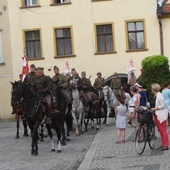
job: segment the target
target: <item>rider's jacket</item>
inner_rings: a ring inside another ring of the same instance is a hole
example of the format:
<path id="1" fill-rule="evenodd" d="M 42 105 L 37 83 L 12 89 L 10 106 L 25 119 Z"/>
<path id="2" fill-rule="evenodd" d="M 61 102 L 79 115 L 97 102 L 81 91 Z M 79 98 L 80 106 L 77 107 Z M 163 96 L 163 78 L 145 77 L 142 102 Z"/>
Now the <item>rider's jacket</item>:
<path id="1" fill-rule="evenodd" d="M 111 80 L 110 87 L 111 88 L 116 90 L 117 89 L 121 89 L 121 80 L 118 76 L 118 78 L 114 78 Z"/>
<path id="2" fill-rule="evenodd" d="M 31 72 L 27 74 L 24 79 L 23 83 L 30 87 L 31 88 L 35 79 L 36 75 L 35 76 L 35 72 Z"/>
<path id="3" fill-rule="evenodd" d="M 59 74 L 55 74 L 52 78 L 52 80 L 58 82 L 58 85 L 63 87 L 65 89 L 69 88 L 68 87 L 68 81 L 65 75 L 58 73 Z"/>
<path id="4" fill-rule="evenodd" d="M 38 77 L 36 76 L 33 83 L 33 90 L 34 92 L 42 95 L 43 96 L 47 96 L 45 95 L 50 94 L 50 92 L 52 89 L 52 85 L 53 87 L 52 83 L 52 79 L 50 77 L 43 74 L 42 76 Z"/>
<path id="5" fill-rule="evenodd" d="M 101 89 L 104 85 L 104 81 L 105 82 L 104 78 L 100 77 L 101 78 L 96 78 L 94 83 L 93 86 L 93 87 L 97 89 Z"/>

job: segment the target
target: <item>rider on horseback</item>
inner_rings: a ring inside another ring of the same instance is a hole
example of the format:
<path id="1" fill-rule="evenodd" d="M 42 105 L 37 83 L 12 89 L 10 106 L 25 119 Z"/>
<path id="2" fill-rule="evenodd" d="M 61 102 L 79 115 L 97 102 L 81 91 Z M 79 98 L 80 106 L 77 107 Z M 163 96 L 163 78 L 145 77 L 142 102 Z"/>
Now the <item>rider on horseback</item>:
<path id="1" fill-rule="evenodd" d="M 96 78 L 94 83 L 93 86 L 95 89 L 99 90 L 103 89 L 101 88 L 104 87 L 105 79 L 100 76 L 102 76 L 101 72 L 98 72 L 97 74 L 97 78 Z"/>
<path id="2" fill-rule="evenodd" d="M 68 90 L 68 80 L 65 75 L 59 73 L 59 68 L 56 66 L 54 66 L 54 72 L 55 74 L 52 78 L 53 81 L 58 82 L 58 85 L 62 88 L 61 90 L 65 98 L 65 100 L 68 105 L 68 113 L 71 113 L 72 105 L 72 103 L 69 91 Z"/>
<path id="3" fill-rule="evenodd" d="M 52 107 L 52 98 L 51 94 L 52 86 L 52 79 L 48 76 L 44 75 L 44 71 L 43 73 L 44 68 L 40 67 L 37 67 L 36 70 L 36 74 L 35 78 L 33 82 L 33 91 L 39 95 L 43 100 L 43 101 L 46 105 L 47 106 L 47 110 L 46 117 L 48 121 L 51 117 Z"/>
<path id="4" fill-rule="evenodd" d="M 118 74 L 116 71 L 113 75 L 113 79 L 111 80 L 110 87 L 114 92 L 117 97 L 117 95 L 121 96 L 121 80 L 118 76 Z"/>
<path id="5" fill-rule="evenodd" d="M 87 103 L 89 104 L 90 108 L 92 108 L 92 103 L 93 105 L 92 101 L 92 97 L 91 88 L 92 88 L 90 79 L 86 78 L 86 73 L 84 70 L 81 74 L 82 78 L 82 84 L 81 88 L 83 92 L 83 96 Z"/>

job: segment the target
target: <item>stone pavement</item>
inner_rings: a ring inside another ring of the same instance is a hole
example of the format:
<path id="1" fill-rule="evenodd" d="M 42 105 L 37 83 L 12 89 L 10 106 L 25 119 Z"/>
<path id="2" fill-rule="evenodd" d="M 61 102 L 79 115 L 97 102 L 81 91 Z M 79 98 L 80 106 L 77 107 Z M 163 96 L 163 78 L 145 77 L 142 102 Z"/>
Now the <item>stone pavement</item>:
<path id="1" fill-rule="evenodd" d="M 39 156 L 31 156 L 31 138 L 26 138 L 22 136 L 23 132 L 23 128 L 21 125 L 20 135 L 20 139 L 15 139 L 16 128 L 15 122 L 11 121 L 6 122 L 0 121 L 0 170 L 126 170 L 170 170 L 170 150 L 162 152 L 155 149 L 151 150 L 148 145 L 142 155 L 138 155 L 135 150 L 135 144 L 131 140 L 135 137 L 134 129 L 128 125 L 126 132 L 127 142 L 124 144 L 115 144 L 117 137 L 114 118 L 110 118 L 110 122 L 111 122 L 109 126 L 103 125 L 100 126 L 100 129 L 97 133 L 95 129 L 89 129 L 89 131 L 83 134 L 78 137 L 75 136 L 75 133 L 71 132 L 70 142 L 68 142 L 66 146 L 62 146 L 62 153 L 51 152 L 51 146 L 49 137 L 44 139 L 46 140 L 42 143 L 39 143 Z M 157 131 L 156 147 L 160 147 L 160 137 Z M 54 141 L 57 142 L 56 136 L 54 136 Z M 170 128 L 168 128 L 169 133 L 170 135 Z"/>

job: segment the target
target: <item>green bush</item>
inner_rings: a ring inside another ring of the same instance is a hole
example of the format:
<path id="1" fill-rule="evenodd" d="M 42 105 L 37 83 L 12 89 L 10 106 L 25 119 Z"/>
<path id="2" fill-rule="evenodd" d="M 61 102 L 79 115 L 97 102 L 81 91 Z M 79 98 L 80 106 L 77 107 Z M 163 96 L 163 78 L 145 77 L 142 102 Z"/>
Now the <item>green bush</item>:
<path id="1" fill-rule="evenodd" d="M 168 61 L 169 63 L 169 61 L 167 57 L 162 55 L 153 55 L 155 56 L 150 56 L 146 57 L 143 59 L 141 64 L 144 71 L 142 74 L 142 84 L 143 82 L 146 86 L 147 91 L 148 90 L 150 98 L 149 96 L 150 103 L 151 102 L 152 102 L 153 97 L 153 93 L 151 91 L 151 84 L 156 83 L 157 83 L 161 86 L 162 86 L 164 82 L 170 81 L 170 73 Z"/>

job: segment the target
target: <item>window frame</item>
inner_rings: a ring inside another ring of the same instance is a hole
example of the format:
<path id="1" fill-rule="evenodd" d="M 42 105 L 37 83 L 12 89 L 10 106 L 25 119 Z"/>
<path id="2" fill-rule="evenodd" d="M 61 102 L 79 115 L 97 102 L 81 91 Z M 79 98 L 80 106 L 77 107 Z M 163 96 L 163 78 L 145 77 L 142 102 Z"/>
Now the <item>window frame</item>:
<path id="1" fill-rule="evenodd" d="M 126 52 L 134 52 L 145 51 L 149 50 L 147 48 L 146 33 L 146 26 L 145 19 L 134 19 L 132 20 L 126 20 L 125 23 L 125 30 L 126 44 Z M 128 31 L 128 23 L 136 23 L 138 22 L 142 22 L 143 24 L 142 23 L 143 28 L 143 32 L 144 44 L 144 48 L 142 48 L 130 49 L 129 38 L 128 34 L 130 33 L 128 32 L 134 32 L 135 34 L 141 32 L 141 30 L 137 31 L 139 30 L 132 31 Z"/>
<path id="2" fill-rule="evenodd" d="M 30 8 L 34 8 L 41 7 L 39 4 L 39 0 L 37 0 L 37 5 L 33 5 L 27 6 L 25 4 L 25 0 L 21 0 L 21 5 L 20 9 Z M 29 0 L 31 1 L 33 0 Z"/>
<path id="3" fill-rule="evenodd" d="M 71 4 L 71 0 L 67 0 L 68 2 L 57 3 L 53 2 L 56 0 L 51 0 L 51 2 L 50 6 L 55 6 L 62 5 L 66 5 Z"/>
<path id="4" fill-rule="evenodd" d="M 3 65 L 4 64 L 4 60 L 3 49 L 3 31 L 4 30 L 0 29 L 0 65 Z"/>
<path id="5" fill-rule="evenodd" d="M 117 53 L 116 49 L 115 38 L 115 34 L 114 23 L 112 22 L 108 22 L 106 23 L 98 23 L 94 24 L 95 36 L 95 55 L 106 54 L 112 54 Z M 108 51 L 107 53 L 107 51 L 103 52 L 99 52 L 98 47 L 98 37 L 97 30 L 97 26 L 105 26 L 106 25 L 111 25 L 112 27 L 112 35 L 113 47 L 113 51 L 111 52 Z"/>
<path id="6" fill-rule="evenodd" d="M 54 58 L 60 58 L 71 57 L 75 57 L 76 56 L 74 50 L 73 35 L 73 30 L 72 26 L 65 26 L 63 27 L 54 27 L 53 30 L 54 44 L 54 56 L 55 54 Z M 57 43 L 56 30 L 59 29 L 68 29 L 69 27 L 70 31 L 70 38 L 71 46 L 72 54 L 60 55 L 58 55 L 57 48 Z"/>
<path id="7" fill-rule="evenodd" d="M 24 29 L 23 32 L 23 40 L 24 48 L 22 49 L 25 49 L 25 53 L 28 58 L 28 60 L 40 60 L 45 58 L 41 56 L 43 56 L 43 52 L 42 39 L 42 33 L 41 28 L 35 28 L 33 29 Z M 33 58 L 29 58 L 27 51 L 27 47 L 26 49 L 27 45 L 26 38 L 26 32 L 34 32 L 35 31 L 39 31 L 39 35 L 40 49 L 40 54 L 41 52 L 40 57 L 36 57 L 34 56 Z"/>

